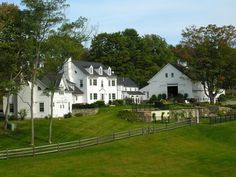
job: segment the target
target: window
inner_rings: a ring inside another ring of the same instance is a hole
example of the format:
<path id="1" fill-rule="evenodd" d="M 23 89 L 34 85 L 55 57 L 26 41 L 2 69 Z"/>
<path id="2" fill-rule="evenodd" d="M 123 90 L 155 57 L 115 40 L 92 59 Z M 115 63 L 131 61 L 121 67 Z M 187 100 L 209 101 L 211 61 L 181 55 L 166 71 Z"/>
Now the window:
<path id="1" fill-rule="evenodd" d="M 99 70 L 99 75 L 102 75 L 103 71 L 102 67 L 100 67 Z"/>
<path id="2" fill-rule="evenodd" d="M 115 86 L 115 80 L 112 80 L 112 86 Z"/>
<path id="3" fill-rule="evenodd" d="M 165 73 L 165 77 L 168 78 L 168 73 Z"/>
<path id="4" fill-rule="evenodd" d="M 76 96 L 75 98 L 77 102 L 78 98 L 78 97 Z"/>
<path id="5" fill-rule="evenodd" d="M 109 100 L 111 100 L 111 93 L 109 93 Z"/>
<path id="6" fill-rule="evenodd" d="M 171 77 L 173 78 L 174 77 L 174 73 L 171 73 Z"/>
<path id="7" fill-rule="evenodd" d="M 14 113 L 14 104 L 10 104 L 9 107 L 10 107 L 9 110 L 10 108 L 10 113 Z"/>
<path id="8" fill-rule="evenodd" d="M 80 80 L 80 86 L 82 89 L 83 85 L 83 80 Z"/>
<path id="9" fill-rule="evenodd" d="M 103 80 L 101 80 L 101 87 L 104 87 L 103 82 Z"/>
<path id="10" fill-rule="evenodd" d="M 101 94 L 101 100 L 104 100 L 104 94 Z"/>
<path id="11" fill-rule="evenodd" d="M 96 86 L 97 86 L 97 79 L 93 79 L 93 85 Z"/>
<path id="12" fill-rule="evenodd" d="M 92 86 L 92 79 L 90 79 L 90 86 Z"/>
<path id="13" fill-rule="evenodd" d="M 97 93 L 94 93 L 94 100 L 97 100 Z"/>
<path id="14" fill-rule="evenodd" d="M 112 93 L 112 99 L 116 99 L 116 94 L 114 93 Z"/>
<path id="15" fill-rule="evenodd" d="M 39 103 L 39 110 L 40 112 L 44 112 L 44 103 Z"/>
<path id="16" fill-rule="evenodd" d="M 70 101 L 68 104 L 68 109 L 70 112 Z"/>
<path id="17" fill-rule="evenodd" d="M 147 90 L 147 99 L 149 99 L 149 92 Z"/>
<path id="18" fill-rule="evenodd" d="M 108 71 L 108 75 L 111 75 L 111 68 L 109 66 Z"/>
<path id="19" fill-rule="evenodd" d="M 90 93 L 90 100 L 94 99 L 92 97 L 92 93 Z"/>
<path id="20" fill-rule="evenodd" d="M 77 73 L 76 69 L 75 71 L 74 71 L 76 75 Z"/>
<path id="21" fill-rule="evenodd" d="M 111 83 L 109 79 L 108 82 L 108 86 L 111 86 Z"/>
<path id="22" fill-rule="evenodd" d="M 93 68 L 94 67 L 90 66 L 89 71 L 90 74 L 93 74 Z"/>

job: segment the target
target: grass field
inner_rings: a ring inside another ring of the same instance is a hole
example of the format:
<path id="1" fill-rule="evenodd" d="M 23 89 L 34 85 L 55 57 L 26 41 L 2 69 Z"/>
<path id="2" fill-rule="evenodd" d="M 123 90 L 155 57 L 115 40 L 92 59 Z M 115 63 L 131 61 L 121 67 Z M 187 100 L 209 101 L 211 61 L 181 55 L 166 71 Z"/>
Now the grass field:
<path id="1" fill-rule="evenodd" d="M 33 177 L 49 177 L 106 176 L 126 176 L 130 177 L 139 176 L 143 177 L 147 176 L 160 177 L 172 176 L 177 177 L 235 177 L 236 171 L 236 122 L 221 123 L 223 124 L 193 126 L 177 129 L 172 131 L 129 139 L 79 150 L 61 153 L 18 159 L 13 159 L 0 161 L 0 176 L 9 177 L 20 177 L 24 176 Z"/>
<path id="2" fill-rule="evenodd" d="M 211 125 L 207 124 L 203 124 L 195 126 L 190 126 L 178 129 L 151 135 L 142 136 L 78 150 L 25 158 L 4 160 L 0 161 L 0 177 L 85 177 L 92 177 L 96 176 L 107 177 L 113 176 L 132 177 L 144 177 L 148 176 L 159 177 L 166 177 L 170 176 L 177 177 L 236 177 L 236 122 L 228 122 L 224 123 Z M 115 114 L 122 108 L 103 109 L 97 116 L 85 117 L 54 121 L 54 139 L 57 141 L 71 140 L 80 137 L 96 136 L 120 130 L 129 129 L 146 125 L 145 123 L 131 123 L 118 119 Z M 28 132 L 29 121 L 17 122 L 19 128 L 17 133 L 9 134 L 7 138 L 1 133 L 1 147 L 11 146 L 11 147 L 28 145 L 28 141 L 29 137 Z M 36 121 L 37 143 L 46 143 L 47 137 L 47 129 L 45 119 Z"/>
<path id="3" fill-rule="evenodd" d="M 131 123 L 124 120 L 118 119 L 117 115 L 119 111 L 127 107 L 112 107 L 108 108 L 102 108 L 97 115 L 91 116 L 86 116 L 74 118 L 64 119 L 58 120 L 60 119 L 53 119 L 53 143 L 56 143 L 68 141 L 77 140 L 80 138 L 87 138 L 92 137 L 109 134 L 119 131 L 131 129 L 148 125 L 148 123 L 139 122 L 135 122 Z M 31 133 L 31 120 L 26 120 L 24 121 L 14 121 L 17 125 L 17 130 L 14 132 L 4 132 L 0 128 L 0 150 L 3 150 L 7 148 L 26 147 L 30 145 Z M 35 119 L 35 141 L 36 145 L 40 145 L 47 144 L 48 132 L 48 120 L 44 119 Z"/>

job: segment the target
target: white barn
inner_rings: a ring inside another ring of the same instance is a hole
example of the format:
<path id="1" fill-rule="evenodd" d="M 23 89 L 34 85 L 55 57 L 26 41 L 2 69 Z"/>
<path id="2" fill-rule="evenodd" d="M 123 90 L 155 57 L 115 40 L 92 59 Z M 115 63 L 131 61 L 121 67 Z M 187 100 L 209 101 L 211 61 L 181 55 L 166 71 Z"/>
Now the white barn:
<path id="1" fill-rule="evenodd" d="M 149 100 L 152 95 L 166 94 L 167 98 L 170 98 L 178 95 L 179 93 L 184 95 L 187 94 L 189 98 L 193 98 L 200 102 L 209 102 L 209 97 L 206 96 L 203 86 L 199 81 L 195 81 L 190 78 L 185 72 L 186 66 L 185 66 L 178 64 L 167 64 L 156 74 L 148 81 L 148 85 L 141 89 L 140 89 L 144 94 L 143 100 Z M 217 100 L 217 98 L 220 94 L 216 97 Z"/>

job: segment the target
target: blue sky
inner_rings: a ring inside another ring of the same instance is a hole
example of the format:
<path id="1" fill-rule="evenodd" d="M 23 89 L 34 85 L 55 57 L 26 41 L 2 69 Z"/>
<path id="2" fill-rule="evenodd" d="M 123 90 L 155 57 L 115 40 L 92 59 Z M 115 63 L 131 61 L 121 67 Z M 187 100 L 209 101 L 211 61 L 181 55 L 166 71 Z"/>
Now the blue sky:
<path id="1" fill-rule="evenodd" d="M 106 32 L 114 32 L 121 31 L 127 28 L 133 28 L 137 30 L 140 35 L 149 34 L 156 34 L 166 39 L 169 44 L 178 44 L 181 39 L 181 32 L 184 28 L 192 25 L 201 26 L 205 26 L 209 24 L 215 24 L 219 26 L 232 24 L 232 25 L 236 26 L 236 0 L 144 0 L 71 0 L 67 0 L 67 3 L 71 5 L 66 11 L 67 17 L 72 20 L 76 20 L 79 16 L 83 16 L 89 19 L 90 24 L 98 27 L 97 33 Z M 20 0 L 0 0 L 0 2 L 6 2 L 20 4 Z"/>

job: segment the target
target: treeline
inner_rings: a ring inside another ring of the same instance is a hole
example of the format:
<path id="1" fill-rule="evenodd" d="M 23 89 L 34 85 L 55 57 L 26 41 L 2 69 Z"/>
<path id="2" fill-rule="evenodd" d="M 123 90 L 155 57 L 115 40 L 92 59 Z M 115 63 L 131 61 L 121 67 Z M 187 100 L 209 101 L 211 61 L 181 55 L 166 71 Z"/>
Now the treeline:
<path id="1" fill-rule="evenodd" d="M 153 34 L 141 36 L 138 33 L 135 29 L 126 29 L 122 32 L 110 33 L 101 33 L 94 37 L 92 41 L 88 59 L 92 61 L 100 62 L 104 64 L 112 67 L 112 68 L 118 76 L 125 76 L 130 78 L 136 82 L 140 87 L 145 85 L 147 81 L 165 65 L 169 62 L 173 62 L 176 58 L 172 50 L 173 47 L 167 44 L 165 40 L 159 36 Z"/>

